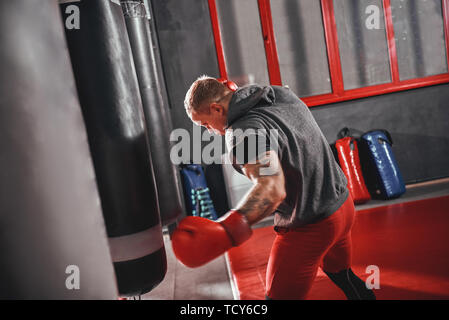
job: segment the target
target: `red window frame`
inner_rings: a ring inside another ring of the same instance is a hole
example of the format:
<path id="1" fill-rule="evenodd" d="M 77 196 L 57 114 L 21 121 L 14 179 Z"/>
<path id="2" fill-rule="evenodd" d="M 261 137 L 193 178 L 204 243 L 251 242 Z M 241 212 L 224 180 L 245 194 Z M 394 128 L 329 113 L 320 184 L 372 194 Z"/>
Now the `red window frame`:
<path id="1" fill-rule="evenodd" d="M 334 12 L 333 0 L 320 0 L 321 4 L 325 36 L 332 87 L 332 93 L 310 96 L 301 99 L 310 107 L 373 96 L 434 85 L 445 83 L 449 83 L 449 72 L 442 74 L 400 81 L 397 53 L 390 0 L 382 0 L 383 4 L 392 81 L 388 83 L 347 90 L 344 89 L 343 77 L 341 64 L 337 29 Z M 272 20 L 270 0 L 258 0 L 258 4 L 269 77 L 271 85 L 282 85 L 282 81 Z M 228 78 L 216 6 L 216 0 L 208 0 L 210 14 L 220 75 L 223 78 Z M 441 0 L 442 2 L 447 62 L 449 71 L 449 0 Z"/>

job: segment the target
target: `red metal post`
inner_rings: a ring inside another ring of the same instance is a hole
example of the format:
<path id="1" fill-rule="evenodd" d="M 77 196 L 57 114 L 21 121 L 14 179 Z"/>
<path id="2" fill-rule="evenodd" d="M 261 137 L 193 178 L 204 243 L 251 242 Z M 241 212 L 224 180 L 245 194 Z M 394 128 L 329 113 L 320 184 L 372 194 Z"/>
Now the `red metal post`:
<path id="1" fill-rule="evenodd" d="M 307 97 L 302 99 L 309 107 L 367 97 L 445 83 L 449 83 L 449 73 L 421 78 L 400 81 L 398 63 L 396 43 L 394 39 L 394 32 L 391 8 L 391 0 L 383 0 L 391 73 L 393 82 L 384 84 L 344 91 L 344 86 L 338 39 L 338 33 L 334 13 L 333 0 L 321 0 L 323 19 L 333 93 Z M 270 4 L 269 0 L 258 0 L 260 16 L 270 80 L 272 85 L 282 85 L 279 63 L 273 28 Z M 227 71 L 220 31 L 216 4 L 216 0 L 208 0 L 209 7 L 220 75 L 224 79 L 228 79 Z M 444 26 L 448 65 L 449 69 L 449 0 L 442 0 Z"/>
<path id="2" fill-rule="evenodd" d="M 378 95 L 407 90 L 446 83 L 449 83 L 449 73 L 420 78 L 401 81 L 398 84 L 390 83 L 348 90 L 340 95 L 329 94 L 307 97 L 302 99 L 309 107 L 321 105 L 362 98 Z"/>
<path id="3" fill-rule="evenodd" d="M 216 4 L 215 0 L 208 0 L 209 9 L 212 27 L 217 56 L 217 60 L 220 74 L 220 78 L 224 79 L 228 79 L 226 64 L 224 56 L 224 51 L 222 43 L 220 30 L 217 11 Z"/>
<path id="4" fill-rule="evenodd" d="M 394 29 L 393 21 L 392 17 L 391 2 L 390 0 L 383 0 L 384 13 L 387 36 L 388 49 L 389 53 L 390 66 L 392 81 L 394 83 L 398 83 L 400 80 L 398 61 Z"/>
<path id="5" fill-rule="evenodd" d="M 270 81 L 271 85 L 282 85 L 281 74 L 280 72 L 279 61 L 276 45 L 273 27 L 271 11 L 270 2 L 269 0 L 258 0 L 259 11 L 262 30 L 265 49 L 266 54 L 267 64 Z"/>
<path id="6" fill-rule="evenodd" d="M 449 0 L 442 0 L 443 18 L 444 27 L 445 31 L 445 38 L 446 50 L 446 54 L 448 66 L 448 72 L 449 70 Z"/>
<path id="7" fill-rule="evenodd" d="M 333 94 L 340 95 L 344 92 L 344 85 L 341 62 L 339 48 L 337 28 L 334 13 L 333 0 L 321 0 L 321 5 L 323 17 L 323 21 L 328 55 L 330 73 L 333 92 Z"/>

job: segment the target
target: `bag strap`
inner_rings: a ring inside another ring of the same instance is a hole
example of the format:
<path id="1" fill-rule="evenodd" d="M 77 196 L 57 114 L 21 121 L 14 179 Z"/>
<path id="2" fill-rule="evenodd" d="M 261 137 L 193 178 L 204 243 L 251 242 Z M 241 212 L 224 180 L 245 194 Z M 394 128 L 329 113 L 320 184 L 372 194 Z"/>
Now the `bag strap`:
<path id="1" fill-rule="evenodd" d="M 392 147 L 393 143 L 393 140 L 390 133 L 388 133 L 390 132 L 384 129 L 374 129 L 367 132 L 368 133 L 369 133 L 377 131 L 382 132 L 386 137 L 388 141 L 387 141 Z"/>
<path id="2" fill-rule="evenodd" d="M 390 131 L 384 130 L 379 130 L 382 131 L 384 133 L 389 141 L 390 145 L 393 145 L 393 140 L 390 133 L 388 132 Z"/>
<path id="3" fill-rule="evenodd" d="M 359 130 L 352 128 L 345 127 L 339 131 L 338 136 L 337 134 L 338 139 L 341 139 L 347 137 L 352 137 L 358 139 L 363 135 L 363 132 Z"/>
<path id="4" fill-rule="evenodd" d="M 189 164 L 183 164 L 185 163 L 181 164 L 178 166 L 182 169 L 180 170 L 188 171 L 192 171 L 198 175 L 198 176 L 202 174 L 201 170 L 202 168 L 202 166 L 201 165 Z"/>

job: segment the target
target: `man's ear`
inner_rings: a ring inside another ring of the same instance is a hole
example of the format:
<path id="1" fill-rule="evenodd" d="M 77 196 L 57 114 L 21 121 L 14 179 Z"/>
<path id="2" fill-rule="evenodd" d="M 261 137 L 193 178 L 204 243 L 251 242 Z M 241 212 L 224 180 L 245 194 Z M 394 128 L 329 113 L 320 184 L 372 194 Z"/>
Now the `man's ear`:
<path id="1" fill-rule="evenodd" d="M 217 103 L 213 102 L 212 104 L 211 102 L 210 109 L 212 113 L 219 113 L 220 115 L 224 114 L 224 107 L 221 105 Z"/>

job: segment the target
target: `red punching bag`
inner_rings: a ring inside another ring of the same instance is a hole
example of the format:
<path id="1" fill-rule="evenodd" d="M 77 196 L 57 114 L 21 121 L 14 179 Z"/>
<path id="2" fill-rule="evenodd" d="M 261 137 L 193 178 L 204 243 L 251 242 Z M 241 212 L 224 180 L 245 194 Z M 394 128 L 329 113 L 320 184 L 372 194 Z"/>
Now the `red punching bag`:
<path id="1" fill-rule="evenodd" d="M 338 160 L 343 171 L 348 181 L 348 187 L 355 204 L 360 204 L 369 201 L 371 197 L 366 186 L 362 173 L 358 150 L 358 147 L 356 139 L 352 137 L 345 137 L 336 141 L 335 146 L 338 156 Z"/>

